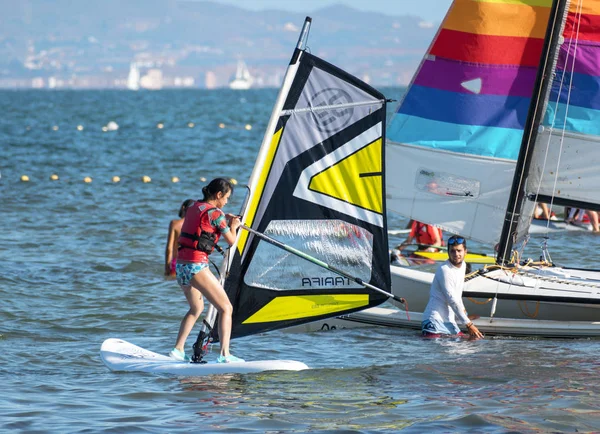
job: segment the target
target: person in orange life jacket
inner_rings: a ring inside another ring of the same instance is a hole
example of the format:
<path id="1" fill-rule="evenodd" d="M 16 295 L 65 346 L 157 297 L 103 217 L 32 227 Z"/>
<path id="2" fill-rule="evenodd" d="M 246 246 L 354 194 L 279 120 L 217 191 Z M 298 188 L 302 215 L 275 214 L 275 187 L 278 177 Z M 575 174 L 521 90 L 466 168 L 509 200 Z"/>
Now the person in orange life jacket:
<path id="1" fill-rule="evenodd" d="M 178 213 L 179 219 L 172 219 L 169 225 L 167 241 L 165 251 L 165 268 L 164 272 L 165 276 L 175 276 L 176 272 L 176 262 L 178 250 L 178 239 L 184 219 L 187 208 L 195 202 L 191 199 L 187 199 L 182 204 Z"/>
<path id="2" fill-rule="evenodd" d="M 216 178 L 203 188 L 203 199 L 195 202 L 187 208 L 179 239 L 180 248 L 178 254 L 176 268 L 177 281 L 181 287 L 190 307 L 181 323 L 175 346 L 169 355 L 176 360 L 189 360 L 184 351 L 185 342 L 197 320 L 204 310 L 202 295 L 216 308 L 219 314 L 218 330 L 221 350 L 217 362 L 222 363 L 244 361 L 230 354 L 229 346 L 232 322 L 232 304 L 220 283 L 210 270 L 208 257 L 221 236 L 231 247 L 236 239 L 236 232 L 240 224 L 240 217 L 224 213 L 221 209 L 226 205 L 233 190 L 233 185 L 225 178 Z"/>
<path id="3" fill-rule="evenodd" d="M 412 219 L 411 230 L 407 239 L 396 248 L 401 251 L 408 245 L 414 241 L 419 245 L 416 249 L 429 252 L 436 252 L 440 249 L 436 249 L 435 246 L 443 246 L 442 237 L 442 231 L 437 227 L 416 221 Z M 433 247 L 426 247 L 431 246 Z"/>

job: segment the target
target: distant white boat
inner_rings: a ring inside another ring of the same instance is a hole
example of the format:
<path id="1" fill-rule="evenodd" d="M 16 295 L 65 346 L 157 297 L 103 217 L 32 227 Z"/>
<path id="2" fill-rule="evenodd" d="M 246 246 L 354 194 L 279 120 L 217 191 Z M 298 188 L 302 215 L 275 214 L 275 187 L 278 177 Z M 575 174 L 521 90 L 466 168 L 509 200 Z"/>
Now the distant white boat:
<path id="1" fill-rule="evenodd" d="M 253 84 L 254 80 L 249 71 L 244 61 L 239 59 L 237 66 L 235 77 L 229 84 L 230 89 L 245 90 L 251 88 Z"/>
<path id="2" fill-rule="evenodd" d="M 136 63 L 131 63 L 130 65 L 130 69 L 127 80 L 127 88 L 130 90 L 138 90 L 140 86 L 140 74 L 138 69 Z"/>

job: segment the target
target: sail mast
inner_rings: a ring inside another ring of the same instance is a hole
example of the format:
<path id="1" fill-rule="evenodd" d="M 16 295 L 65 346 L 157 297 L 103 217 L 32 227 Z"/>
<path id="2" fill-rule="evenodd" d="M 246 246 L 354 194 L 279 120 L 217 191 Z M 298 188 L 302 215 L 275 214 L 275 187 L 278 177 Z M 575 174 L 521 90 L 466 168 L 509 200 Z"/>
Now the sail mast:
<path id="1" fill-rule="evenodd" d="M 525 195 L 525 183 L 531 163 L 535 143 L 538 133 L 539 126 L 543 118 L 550 85 L 552 81 L 552 74 L 556 65 L 557 53 L 557 48 L 562 37 L 562 30 L 568 9 L 569 0 L 554 0 L 552 6 L 546 31 L 542 53 L 539 64 L 534 90 L 529 108 L 520 149 L 516 165 L 505 218 L 498 248 L 497 263 L 505 265 L 510 261 L 512 249 Z"/>

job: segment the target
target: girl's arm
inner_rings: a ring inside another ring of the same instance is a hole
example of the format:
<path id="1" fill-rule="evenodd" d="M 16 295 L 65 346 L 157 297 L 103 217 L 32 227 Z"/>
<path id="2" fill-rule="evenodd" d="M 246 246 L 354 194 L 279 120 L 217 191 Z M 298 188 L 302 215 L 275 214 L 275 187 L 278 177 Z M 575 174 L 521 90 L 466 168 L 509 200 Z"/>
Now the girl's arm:
<path id="1" fill-rule="evenodd" d="M 175 236 L 174 221 L 170 221 L 166 246 L 165 251 L 165 265 L 164 274 L 168 276 L 171 272 L 170 265 L 173 258 L 173 250 L 174 240 Z"/>

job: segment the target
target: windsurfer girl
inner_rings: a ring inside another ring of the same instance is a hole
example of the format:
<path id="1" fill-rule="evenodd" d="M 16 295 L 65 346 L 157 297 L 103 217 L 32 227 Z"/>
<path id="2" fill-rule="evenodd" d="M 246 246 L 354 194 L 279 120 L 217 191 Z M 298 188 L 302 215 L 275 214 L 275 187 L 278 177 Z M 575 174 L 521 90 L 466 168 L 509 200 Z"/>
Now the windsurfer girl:
<path id="1" fill-rule="evenodd" d="M 203 188 L 203 199 L 195 202 L 187 208 L 179 239 L 179 250 L 176 267 L 177 280 L 182 289 L 190 307 L 181 322 L 175 346 L 169 355 L 178 360 L 189 360 L 184 351 L 185 342 L 204 307 L 202 295 L 217 309 L 219 316 L 218 330 L 221 350 L 217 362 L 222 363 L 244 361 L 230 354 L 229 347 L 232 324 L 232 305 L 223 287 L 210 270 L 208 256 L 213 250 L 221 235 L 229 245 L 233 245 L 236 239 L 236 232 L 241 223 L 239 217 L 224 213 L 221 209 L 226 205 L 233 190 L 233 185 L 225 178 L 216 178 Z"/>

